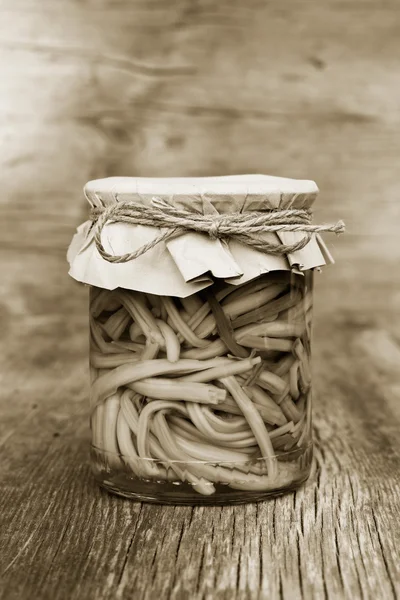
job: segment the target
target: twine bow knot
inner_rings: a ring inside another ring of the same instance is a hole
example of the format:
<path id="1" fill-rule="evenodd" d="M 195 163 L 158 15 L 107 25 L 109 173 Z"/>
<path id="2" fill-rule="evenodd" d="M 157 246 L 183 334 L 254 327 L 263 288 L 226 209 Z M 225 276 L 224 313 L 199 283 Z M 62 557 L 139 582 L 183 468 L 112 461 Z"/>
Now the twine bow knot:
<path id="1" fill-rule="evenodd" d="M 219 220 L 216 219 L 218 218 L 214 218 L 214 220 L 210 223 L 210 227 L 208 233 L 211 239 L 215 240 L 221 237 L 220 232 L 220 225 Z"/>
<path id="2" fill-rule="evenodd" d="M 201 214 L 173 206 L 161 198 L 153 198 L 151 207 L 128 201 L 119 201 L 105 208 L 92 208 L 91 217 L 94 224 L 94 238 L 97 249 L 102 258 L 111 263 L 126 263 L 139 257 L 160 243 L 190 232 L 208 234 L 211 239 L 231 239 L 264 253 L 276 255 L 288 254 L 305 247 L 314 233 L 328 231 L 338 234 L 344 232 L 345 228 L 343 221 L 339 221 L 335 224 L 319 225 L 312 225 L 312 212 L 308 209 L 295 209 L 240 212 L 221 214 Z M 102 243 L 101 236 L 104 226 L 108 223 L 117 223 L 117 222 L 161 228 L 160 235 L 131 253 L 120 255 L 114 255 L 107 252 Z M 281 232 L 300 232 L 304 235 L 299 241 L 289 244 L 279 242 L 275 236 L 266 236 L 265 233 L 279 233 Z"/>

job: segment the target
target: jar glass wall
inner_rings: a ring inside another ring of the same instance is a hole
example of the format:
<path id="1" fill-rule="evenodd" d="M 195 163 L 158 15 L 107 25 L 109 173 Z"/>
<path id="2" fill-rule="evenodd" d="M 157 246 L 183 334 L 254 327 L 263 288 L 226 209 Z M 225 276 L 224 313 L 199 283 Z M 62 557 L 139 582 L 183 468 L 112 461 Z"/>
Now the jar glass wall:
<path id="1" fill-rule="evenodd" d="M 111 291 L 90 287 L 91 448 L 91 463 L 96 480 L 105 488 L 120 495 L 143 501 L 179 504 L 224 504 L 255 501 L 296 489 L 309 475 L 312 457 L 310 349 L 311 336 L 313 272 L 308 270 L 302 274 L 278 270 L 239 286 L 219 282 L 187 298 L 156 296 L 126 289 Z"/>

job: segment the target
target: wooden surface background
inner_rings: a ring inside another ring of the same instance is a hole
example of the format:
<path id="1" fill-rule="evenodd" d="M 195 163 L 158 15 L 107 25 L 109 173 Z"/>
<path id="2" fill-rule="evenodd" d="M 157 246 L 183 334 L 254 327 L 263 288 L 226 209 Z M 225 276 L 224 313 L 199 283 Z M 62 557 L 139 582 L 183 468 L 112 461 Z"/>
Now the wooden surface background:
<path id="1" fill-rule="evenodd" d="M 400 8 L 397 0 L 237 0 L 214 2 L 210 0 L 0 0 L 0 115 L 1 163 L 0 272 L 1 285 L 0 524 L 0 598 L 7 600 L 204 599 L 395 599 L 400 592 L 399 466 L 400 389 L 399 164 Z M 88 465 L 87 290 L 68 278 L 65 251 L 75 227 L 86 217 L 81 190 L 87 179 L 115 175 L 155 176 L 228 174 L 254 172 L 315 179 L 322 190 L 316 217 L 319 221 L 345 219 L 349 233 L 329 241 L 338 263 L 317 276 L 314 352 L 316 476 L 298 493 L 256 505 L 218 508 L 165 507 L 135 504 L 106 494 L 93 484 Z"/>

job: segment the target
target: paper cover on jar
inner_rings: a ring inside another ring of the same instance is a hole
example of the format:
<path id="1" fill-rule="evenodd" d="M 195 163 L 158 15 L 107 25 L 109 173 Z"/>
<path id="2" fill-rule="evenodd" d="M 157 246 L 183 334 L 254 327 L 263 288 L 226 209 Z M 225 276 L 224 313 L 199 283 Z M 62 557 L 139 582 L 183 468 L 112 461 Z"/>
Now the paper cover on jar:
<path id="1" fill-rule="evenodd" d="M 90 220 L 79 227 L 70 245 L 67 256 L 70 264 L 70 275 L 79 281 L 106 289 L 121 287 L 161 295 L 185 297 L 211 285 L 214 277 L 235 285 L 241 284 L 270 271 L 295 269 L 300 271 L 323 266 L 332 260 L 320 235 L 313 235 L 309 243 L 302 249 L 287 255 L 276 256 L 260 252 L 234 240 L 225 241 L 213 240 L 206 234 L 190 232 L 166 242 L 161 242 L 141 256 L 126 263 L 110 263 L 99 255 L 93 237 L 93 229 Z M 139 203 L 150 208 L 153 198 L 162 198 L 174 206 L 200 214 L 242 212 L 294 208 L 310 208 L 317 197 L 318 189 L 313 181 L 288 179 L 263 175 L 239 175 L 237 176 L 193 178 L 108 178 L 89 182 L 85 187 L 86 198 L 93 207 L 106 207 L 121 200 Z M 105 226 L 102 233 L 103 246 L 109 253 L 118 255 L 133 252 L 159 235 L 161 229 L 123 223 L 112 223 Z M 291 244 L 304 236 L 301 232 L 263 233 L 266 239 Z"/>

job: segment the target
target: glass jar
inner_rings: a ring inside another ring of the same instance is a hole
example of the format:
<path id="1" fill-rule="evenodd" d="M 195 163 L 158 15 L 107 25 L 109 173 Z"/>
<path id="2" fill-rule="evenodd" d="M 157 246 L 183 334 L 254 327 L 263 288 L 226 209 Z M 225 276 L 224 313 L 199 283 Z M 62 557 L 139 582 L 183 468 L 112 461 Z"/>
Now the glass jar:
<path id="1" fill-rule="evenodd" d="M 256 174 L 219 177 L 173 178 L 113 177 L 87 182 L 84 193 L 92 208 L 91 218 L 79 227 L 68 249 L 71 277 L 90 286 L 91 462 L 95 478 L 106 490 L 140 501 L 180 504 L 224 504 L 256 501 L 296 489 L 309 476 L 312 458 L 310 351 L 314 270 L 334 262 L 319 233 L 323 231 L 342 232 L 345 224 L 313 226 L 311 211 L 319 191 L 315 182 Z"/>
<path id="2" fill-rule="evenodd" d="M 91 463 L 96 480 L 107 490 L 136 500 L 177 504 L 217 504 L 251 502 L 295 489 L 309 477 L 312 455 L 310 346 L 311 338 L 313 273 L 312 269 L 302 272 L 279 270 L 264 274 L 242 285 L 234 285 L 218 280 L 212 285 L 185 298 L 157 295 L 121 288 L 111 291 L 94 286 L 90 287 Z"/>

